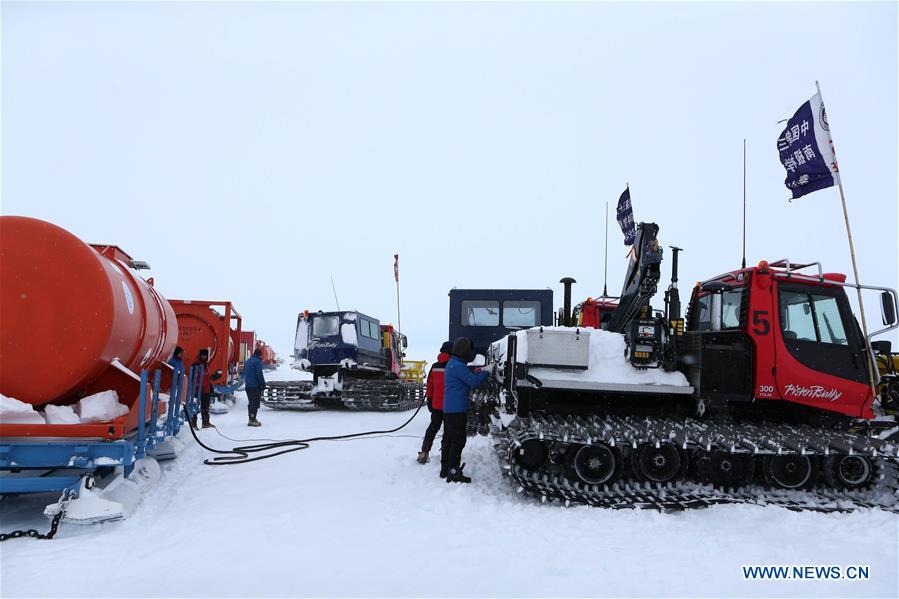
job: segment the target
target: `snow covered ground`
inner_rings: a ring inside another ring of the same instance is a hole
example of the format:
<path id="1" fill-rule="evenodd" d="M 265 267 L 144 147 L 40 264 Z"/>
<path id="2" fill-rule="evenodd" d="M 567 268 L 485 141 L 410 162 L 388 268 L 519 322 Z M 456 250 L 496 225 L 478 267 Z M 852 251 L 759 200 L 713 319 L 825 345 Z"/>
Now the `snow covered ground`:
<path id="1" fill-rule="evenodd" d="M 437 477 L 437 460 L 423 467 L 414 461 L 428 417 L 422 412 L 407 428 L 395 434 L 368 439 L 314 444 L 310 449 L 247 465 L 212 467 L 202 464 L 206 452 L 189 440 L 178 460 L 165 464 L 163 480 L 145 496 L 136 513 L 126 521 L 88 527 L 64 525 L 54 540 L 15 539 L 0 544 L 0 597 L 35 596 L 597 596 L 897 596 L 899 516 L 876 511 L 828 515 L 746 506 L 726 506 L 675 514 L 545 505 L 517 494 L 500 475 L 488 438 L 471 438 L 464 455 L 473 485 L 448 485 Z M 338 412 L 298 413 L 261 410 L 262 429 L 247 428 L 244 396 L 230 414 L 212 417 L 219 429 L 200 432 L 206 443 L 223 449 L 235 444 L 226 439 L 292 438 L 390 428 L 412 415 Z M 744 581 L 741 565 L 869 565 L 868 581 Z M 29 525 L 46 531 L 49 522 L 39 513 L 55 497 L 8 498 L 0 502 L 0 529 L 6 531 Z M 266 373 L 271 381 L 295 375 L 284 367 L 284 373 Z"/>

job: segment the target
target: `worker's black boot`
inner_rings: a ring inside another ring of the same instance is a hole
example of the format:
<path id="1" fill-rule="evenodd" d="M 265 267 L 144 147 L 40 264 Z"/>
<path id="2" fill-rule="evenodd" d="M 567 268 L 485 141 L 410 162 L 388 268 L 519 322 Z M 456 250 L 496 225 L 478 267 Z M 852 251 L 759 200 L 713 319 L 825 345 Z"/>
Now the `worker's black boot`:
<path id="1" fill-rule="evenodd" d="M 197 416 L 195 415 L 190 418 L 190 422 L 191 426 L 194 430 L 198 428 L 197 421 Z"/>
<path id="2" fill-rule="evenodd" d="M 462 467 L 456 468 L 452 468 L 447 475 L 446 480 L 447 483 L 451 483 L 455 482 L 462 483 L 471 483 L 472 479 L 463 473 L 464 464 Z"/>
<path id="3" fill-rule="evenodd" d="M 215 426 L 210 423 L 209 417 L 204 415 L 202 419 L 202 428 L 212 428 Z"/>

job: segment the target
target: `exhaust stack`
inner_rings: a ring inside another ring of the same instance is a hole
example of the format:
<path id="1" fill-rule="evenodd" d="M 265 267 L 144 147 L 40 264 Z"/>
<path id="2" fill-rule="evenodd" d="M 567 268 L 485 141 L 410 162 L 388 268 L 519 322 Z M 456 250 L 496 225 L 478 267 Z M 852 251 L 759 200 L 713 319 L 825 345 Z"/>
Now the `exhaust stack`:
<path id="1" fill-rule="evenodd" d="M 570 277 L 566 277 L 558 281 L 564 285 L 564 298 L 562 320 L 560 323 L 561 326 L 573 326 L 571 314 L 571 288 L 572 284 L 576 283 L 576 280 Z"/>

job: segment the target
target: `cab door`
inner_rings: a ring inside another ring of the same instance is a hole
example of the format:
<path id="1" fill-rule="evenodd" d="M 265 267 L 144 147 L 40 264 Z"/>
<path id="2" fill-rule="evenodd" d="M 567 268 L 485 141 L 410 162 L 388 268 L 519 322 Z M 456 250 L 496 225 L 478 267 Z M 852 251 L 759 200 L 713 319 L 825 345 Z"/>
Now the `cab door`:
<path id="1" fill-rule="evenodd" d="M 778 307 L 779 333 L 784 351 L 779 352 L 776 376 L 778 390 L 784 399 L 853 416 L 861 416 L 870 397 L 870 393 L 862 340 L 843 289 L 839 287 L 781 283 L 778 286 Z"/>

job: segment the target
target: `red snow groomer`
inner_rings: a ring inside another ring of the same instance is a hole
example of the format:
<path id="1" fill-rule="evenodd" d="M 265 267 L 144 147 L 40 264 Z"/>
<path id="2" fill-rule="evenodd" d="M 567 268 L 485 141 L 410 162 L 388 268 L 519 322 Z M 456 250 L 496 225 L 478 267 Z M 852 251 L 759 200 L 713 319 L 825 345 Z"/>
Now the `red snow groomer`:
<path id="1" fill-rule="evenodd" d="M 858 505 L 899 511 L 899 440 L 888 430 L 897 426 L 891 417 L 874 418 L 896 394 L 894 379 L 878 380 L 875 355 L 890 355 L 889 341 L 871 342 L 869 338 L 897 327 L 897 294 L 890 288 L 847 284 L 845 274 L 824 273 L 819 263 L 763 262 L 698 283 L 691 293 L 686 319 L 681 319 L 675 256 L 672 283 L 665 294 L 665 310 L 654 311 L 648 303 L 657 290 L 662 255 L 655 223 L 640 223 L 625 283 L 617 306 L 599 330 L 583 326 L 530 329 L 510 335 L 490 348 L 496 386 L 484 396 L 517 416 L 508 426 L 493 426 L 500 463 L 523 489 L 539 496 L 606 507 L 648 507 L 674 509 L 740 502 L 784 505 L 796 509 L 842 510 Z M 879 291 L 884 327 L 865 338 L 854 317 L 846 288 Z M 882 399 L 874 397 L 879 383 Z"/>
<path id="2" fill-rule="evenodd" d="M 602 324 L 608 321 L 611 317 L 618 305 L 614 298 L 605 297 L 598 299 L 588 297 L 585 301 L 575 306 L 573 314 L 574 324 L 581 326 L 592 328 L 602 328 Z"/>
<path id="3" fill-rule="evenodd" d="M 48 515 L 62 515 L 61 506 L 65 504 L 66 519 L 83 522 L 123 518 L 139 501 L 138 483 L 158 477 L 159 467 L 153 459 L 174 458 L 174 447 L 169 440 L 180 429 L 180 398 L 187 385 L 166 363 L 177 343 L 178 331 L 174 312 L 164 297 L 154 289 L 152 279 L 144 280 L 135 271 L 149 267 L 114 245 L 89 245 L 56 225 L 28 217 L 4 216 L 0 218 L 0 403 L 0 493 L 60 491 L 74 501 L 48 506 Z"/>

